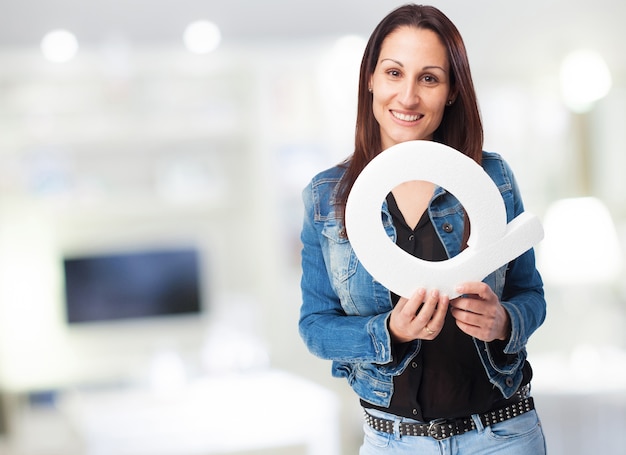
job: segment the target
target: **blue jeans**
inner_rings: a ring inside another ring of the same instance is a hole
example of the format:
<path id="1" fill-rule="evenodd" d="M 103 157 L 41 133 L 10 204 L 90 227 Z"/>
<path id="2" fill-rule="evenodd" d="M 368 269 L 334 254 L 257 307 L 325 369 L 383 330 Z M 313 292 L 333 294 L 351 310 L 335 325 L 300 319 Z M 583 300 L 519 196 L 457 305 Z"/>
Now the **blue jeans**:
<path id="1" fill-rule="evenodd" d="M 409 455 L 528 455 L 546 455 L 546 446 L 542 427 L 536 412 L 532 410 L 519 416 L 485 428 L 477 415 L 472 416 L 477 429 L 463 434 L 438 441 L 430 437 L 420 436 L 401 436 L 398 432 L 391 434 L 376 431 L 365 422 L 364 427 L 364 442 L 360 449 L 359 455 L 376 455 L 380 454 Z M 368 413 L 374 416 L 390 420 L 416 423 L 416 421 L 375 410 L 368 409 Z"/>

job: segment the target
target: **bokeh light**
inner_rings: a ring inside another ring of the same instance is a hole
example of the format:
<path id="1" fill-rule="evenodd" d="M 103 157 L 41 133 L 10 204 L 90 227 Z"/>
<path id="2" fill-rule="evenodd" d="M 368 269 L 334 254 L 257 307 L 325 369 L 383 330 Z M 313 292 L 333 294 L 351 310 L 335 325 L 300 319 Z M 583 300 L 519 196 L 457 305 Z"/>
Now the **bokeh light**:
<path id="1" fill-rule="evenodd" d="M 221 32 L 217 25 L 212 22 L 205 20 L 199 20 L 189 24 L 186 28 L 183 35 L 183 40 L 188 50 L 197 54 L 205 54 L 214 51 L 219 45 L 221 41 Z"/>
<path id="2" fill-rule="evenodd" d="M 69 61 L 77 54 L 79 46 L 78 41 L 74 34 L 67 30 L 63 29 L 57 29 L 49 32 L 44 36 L 41 42 L 41 49 L 46 59 L 53 62 L 59 62 L 61 63 Z"/>

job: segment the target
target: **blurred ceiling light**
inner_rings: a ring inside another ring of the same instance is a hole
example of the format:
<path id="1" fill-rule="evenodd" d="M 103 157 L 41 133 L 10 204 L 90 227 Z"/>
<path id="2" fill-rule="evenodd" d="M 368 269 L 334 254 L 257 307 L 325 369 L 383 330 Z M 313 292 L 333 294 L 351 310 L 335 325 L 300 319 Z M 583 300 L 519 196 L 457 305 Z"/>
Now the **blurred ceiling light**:
<path id="1" fill-rule="evenodd" d="M 608 66 L 602 57 L 596 52 L 588 50 L 579 50 L 568 54 L 562 62 L 560 72 L 561 88 L 565 103 L 571 110 L 577 113 L 584 113 L 590 110 L 595 102 L 606 96 L 611 89 L 612 79 Z"/>
<path id="2" fill-rule="evenodd" d="M 53 62 L 66 62 L 72 59 L 77 53 L 79 46 L 75 35 L 68 31 L 63 29 L 57 29 L 49 32 L 44 36 L 41 42 L 41 49 L 46 59 Z"/>
<path id="3" fill-rule="evenodd" d="M 544 218 L 545 239 L 540 246 L 538 253 L 539 268 L 547 283 L 559 285 L 586 285 L 609 284 L 616 281 L 623 265 L 623 257 L 617 232 L 609 211 L 602 201 L 593 197 L 583 197 L 557 200 L 549 207 Z"/>
<path id="4" fill-rule="evenodd" d="M 217 25 L 212 22 L 205 20 L 199 20 L 189 24 L 186 28 L 183 35 L 183 40 L 187 49 L 193 53 L 200 54 L 205 54 L 214 51 L 219 45 L 221 41 L 221 32 Z"/>

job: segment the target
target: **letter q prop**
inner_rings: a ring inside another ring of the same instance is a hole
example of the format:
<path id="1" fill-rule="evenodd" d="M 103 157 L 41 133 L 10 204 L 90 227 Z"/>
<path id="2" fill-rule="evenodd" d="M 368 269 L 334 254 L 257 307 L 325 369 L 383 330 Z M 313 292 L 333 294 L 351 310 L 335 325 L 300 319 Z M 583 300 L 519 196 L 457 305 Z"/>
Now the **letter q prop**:
<path id="1" fill-rule="evenodd" d="M 543 238 L 543 229 L 537 217 L 527 212 L 522 213 L 507 224 L 506 209 L 498 188 L 481 166 L 461 152 L 440 143 L 419 140 L 401 143 L 388 148 L 373 159 L 363 170 L 354 183 L 346 204 L 345 220 L 350 242 L 359 260 L 368 272 L 384 286 L 400 296 L 409 298 L 417 288 L 436 289 L 452 298 L 457 297 L 456 286 L 463 282 L 480 281 L 495 270 L 530 249 Z M 471 223 L 471 230 L 467 248 L 454 257 L 444 261 L 434 262 L 420 259 L 409 254 L 394 244 L 385 231 L 381 218 L 381 207 L 388 193 L 397 185 L 410 180 L 422 180 L 434 183 L 446 189 L 456 197 L 466 210 Z"/>

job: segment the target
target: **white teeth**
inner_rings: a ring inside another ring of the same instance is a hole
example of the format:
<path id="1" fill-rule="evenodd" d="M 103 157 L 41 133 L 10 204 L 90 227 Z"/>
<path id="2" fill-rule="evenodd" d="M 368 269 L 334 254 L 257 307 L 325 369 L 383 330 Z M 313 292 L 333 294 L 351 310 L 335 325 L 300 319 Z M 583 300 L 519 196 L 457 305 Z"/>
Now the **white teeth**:
<path id="1" fill-rule="evenodd" d="M 415 121 L 419 119 L 421 117 L 418 115 L 408 115 L 400 113 L 393 111 L 391 111 L 393 116 L 401 120 L 406 121 Z"/>

